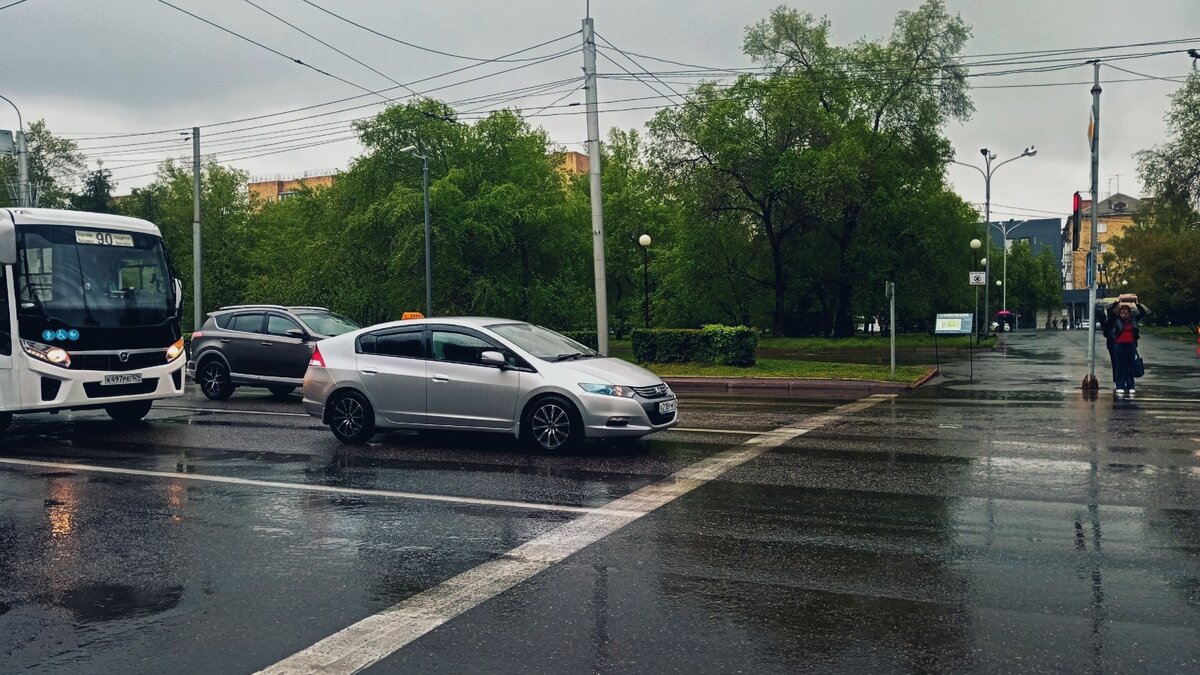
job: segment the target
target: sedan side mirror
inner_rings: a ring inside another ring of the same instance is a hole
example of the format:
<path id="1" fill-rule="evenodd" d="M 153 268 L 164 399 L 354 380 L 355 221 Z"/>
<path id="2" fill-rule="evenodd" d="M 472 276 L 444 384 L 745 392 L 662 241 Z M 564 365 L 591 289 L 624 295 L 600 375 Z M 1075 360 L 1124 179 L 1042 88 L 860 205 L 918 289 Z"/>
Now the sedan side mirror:
<path id="1" fill-rule="evenodd" d="M 307 340 L 309 336 L 306 332 L 301 329 L 295 328 L 286 331 L 286 336 L 294 338 L 303 340 Z"/>
<path id="2" fill-rule="evenodd" d="M 494 351 L 483 351 L 480 355 L 480 362 L 485 365 L 497 366 L 503 369 L 507 367 L 507 362 L 504 356 L 500 352 Z"/>

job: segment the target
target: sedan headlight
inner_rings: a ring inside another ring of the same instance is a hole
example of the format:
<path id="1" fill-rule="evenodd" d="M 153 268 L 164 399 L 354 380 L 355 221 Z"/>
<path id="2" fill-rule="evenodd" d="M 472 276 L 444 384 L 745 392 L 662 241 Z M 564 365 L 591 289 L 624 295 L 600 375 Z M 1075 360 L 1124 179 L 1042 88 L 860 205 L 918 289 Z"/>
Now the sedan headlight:
<path id="1" fill-rule="evenodd" d="M 172 345 L 166 351 L 167 362 L 170 363 L 185 353 L 184 340 L 181 338 Z"/>
<path id="2" fill-rule="evenodd" d="M 590 393 L 630 398 L 636 394 L 631 387 L 625 386 L 606 384 L 580 383 L 579 386 L 584 390 Z"/>
<path id="3" fill-rule="evenodd" d="M 21 344 L 24 351 L 31 356 L 45 362 L 65 368 L 70 368 L 71 360 L 69 353 L 60 347 L 48 345 L 33 341 L 27 340 L 21 340 Z"/>

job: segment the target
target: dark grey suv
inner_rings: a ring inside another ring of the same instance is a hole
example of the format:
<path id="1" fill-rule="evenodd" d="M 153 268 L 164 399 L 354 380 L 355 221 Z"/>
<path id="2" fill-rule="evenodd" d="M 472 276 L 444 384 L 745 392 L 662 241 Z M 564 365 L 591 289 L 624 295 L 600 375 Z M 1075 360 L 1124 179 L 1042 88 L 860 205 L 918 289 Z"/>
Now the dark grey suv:
<path id="1" fill-rule="evenodd" d="M 222 308 L 210 314 L 201 329 L 193 333 L 188 364 L 188 375 L 198 383 L 204 395 L 213 400 L 228 399 L 238 386 L 264 387 L 277 396 L 285 396 L 301 385 L 315 344 L 322 339 L 355 330 L 361 327 L 351 320 L 320 307 L 287 307 L 275 305 L 241 305 Z"/>

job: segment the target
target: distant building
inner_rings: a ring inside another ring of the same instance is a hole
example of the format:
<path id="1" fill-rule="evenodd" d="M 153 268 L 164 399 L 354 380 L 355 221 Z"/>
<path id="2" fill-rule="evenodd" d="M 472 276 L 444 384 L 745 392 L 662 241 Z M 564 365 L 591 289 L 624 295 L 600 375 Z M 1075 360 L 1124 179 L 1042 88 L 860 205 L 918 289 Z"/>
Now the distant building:
<path id="1" fill-rule="evenodd" d="M 1109 295 L 1108 286 L 1119 281 L 1110 279 L 1104 267 L 1104 254 L 1110 252 L 1111 240 L 1121 236 L 1134 224 L 1136 216 L 1149 210 L 1151 200 L 1132 197 L 1121 193 L 1116 193 L 1100 202 L 1098 211 L 1097 256 L 1098 297 Z M 1064 299 L 1074 317 L 1087 318 L 1087 255 L 1092 248 L 1091 231 L 1091 201 L 1086 199 L 1083 203 L 1079 250 L 1071 251 L 1072 235 L 1069 220 L 1062 236 L 1064 244 L 1063 268 L 1064 274 Z"/>
<path id="2" fill-rule="evenodd" d="M 590 167 L 590 161 L 588 155 L 574 151 L 569 151 L 561 153 L 556 153 L 554 156 L 556 168 L 562 175 L 565 181 L 577 176 L 589 173 Z"/>
<path id="3" fill-rule="evenodd" d="M 316 188 L 323 188 L 332 186 L 336 179 L 337 170 L 333 169 L 320 169 L 307 171 L 295 174 L 281 174 L 252 177 L 248 184 L 252 202 L 267 203 L 285 199 L 297 193 L 301 187 Z"/>

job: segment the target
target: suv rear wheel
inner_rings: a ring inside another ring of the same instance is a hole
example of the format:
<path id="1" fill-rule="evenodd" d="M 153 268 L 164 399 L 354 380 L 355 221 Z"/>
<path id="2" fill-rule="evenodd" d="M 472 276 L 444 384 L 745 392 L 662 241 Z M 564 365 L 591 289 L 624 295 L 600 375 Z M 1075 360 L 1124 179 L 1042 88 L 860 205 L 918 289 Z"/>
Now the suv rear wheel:
<path id="1" fill-rule="evenodd" d="M 283 385 L 272 385 L 267 388 L 273 396 L 282 398 L 288 396 L 295 390 L 295 386 Z"/>
<path id="2" fill-rule="evenodd" d="M 352 391 L 348 391 L 337 395 L 328 404 L 329 408 L 327 418 L 331 431 L 341 442 L 359 444 L 367 442 L 375 433 L 374 414 L 370 404 L 362 395 Z"/>
<path id="3" fill-rule="evenodd" d="M 211 358 L 202 364 L 196 378 L 204 395 L 211 400 L 226 400 L 231 396 L 235 388 L 231 382 L 228 368 L 217 358 Z"/>

